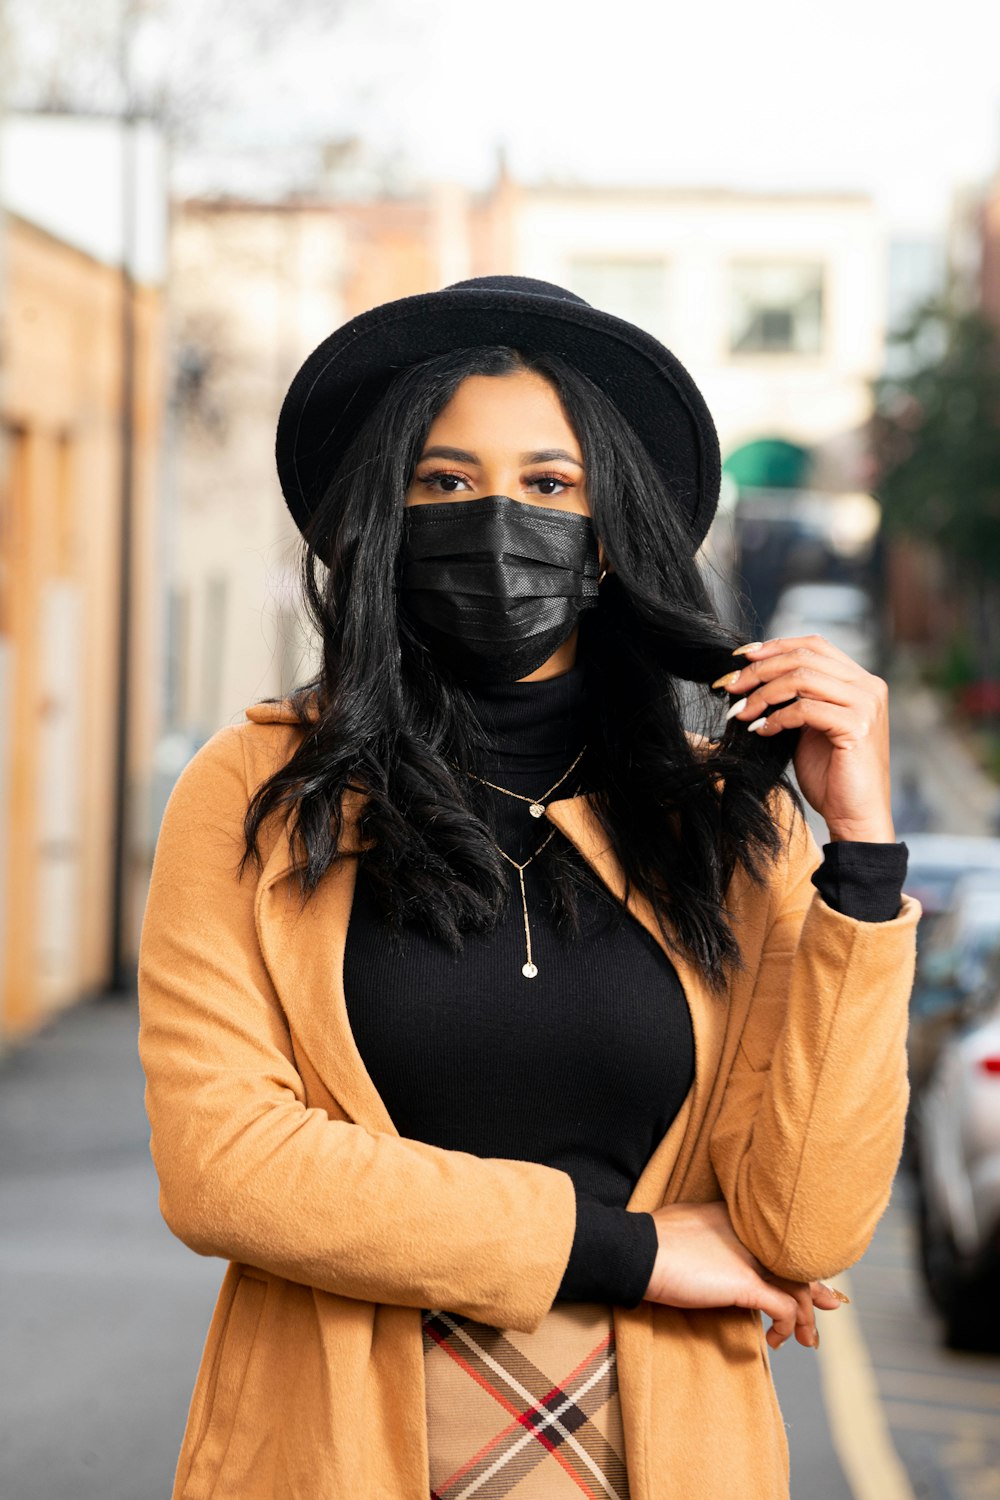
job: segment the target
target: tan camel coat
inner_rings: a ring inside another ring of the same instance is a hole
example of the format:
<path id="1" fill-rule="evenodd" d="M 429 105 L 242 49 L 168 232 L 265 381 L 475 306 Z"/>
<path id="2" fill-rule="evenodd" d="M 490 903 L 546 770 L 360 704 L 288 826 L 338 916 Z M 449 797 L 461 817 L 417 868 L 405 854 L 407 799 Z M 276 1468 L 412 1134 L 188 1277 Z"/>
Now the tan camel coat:
<path id="1" fill-rule="evenodd" d="M 236 878 L 244 811 L 253 788 L 293 752 L 298 733 L 284 704 L 251 706 L 245 722 L 219 730 L 185 766 L 169 799 L 158 840 L 139 952 L 140 1051 L 162 1216 L 186 1246 L 227 1264 L 194 1387 L 171 1500 L 428 1500 L 420 1307 L 442 1307 L 500 1327 L 534 1331 L 554 1301 L 575 1232 L 575 1189 L 567 1173 L 538 1163 L 483 1158 L 400 1137 L 365 1069 L 349 1028 L 341 974 L 357 859 L 344 860 L 300 910 L 286 832 L 270 826 L 263 871 Z M 908 1089 L 905 1042 L 920 903 L 907 895 L 892 922 L 857 921 L 829 907 L 808 879 L 822 857 L 814 838 L 783 792 L 774 812 L 793 832 L 765 890 L 736 873 L 728 895 L 748 969 L 722 998 L 707 990 L 696 968 L 673 956 L 695 1027 L 696 1077 L 681 1110 L 641 1174 L 628 1207 L 725 1198 L 740 1240 L 774 1273 L 802 1280 L 832 1277 L 861 1257 L 886 1206 L 900 1153 Z M 683 1311 L 647 1301 L 614 1313 L 631 1500 L 788 1500 L 788 1450 L 760 1314 L 735 1308 Z M 582 796 L 549 804 L 548 816 L 619 895 L 620 871 Z M 656 936 L 650 913 L 636 900 L 633 914 Z M 356 851 L 353 802 L 344 849 Z M 793 1343 L 783 1358 L 812 1357 Z"/>

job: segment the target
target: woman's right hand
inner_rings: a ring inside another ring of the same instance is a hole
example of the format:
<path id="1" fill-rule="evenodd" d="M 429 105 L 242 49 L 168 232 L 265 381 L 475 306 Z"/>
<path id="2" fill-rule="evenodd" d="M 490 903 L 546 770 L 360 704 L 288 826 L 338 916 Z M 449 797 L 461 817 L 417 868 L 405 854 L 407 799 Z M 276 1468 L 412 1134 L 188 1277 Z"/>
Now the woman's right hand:
<path id="1" fill-rule="evenodd" d="M 652 1212 L 657 1229 L 659 1247 L 645 1299 L 683 1308 L 741 1307 L 759 1309 L 774 1320 L 766 1336 L 770 1347 L 777 1348 L 794 1333 L 800 1342 L 810 1347 L 816 1343 L 814 1305 L 831 1311 L 841 1305 L 840 1298 L 820 1282 L 800 1283 L 771 1275 L 737 1237 L 724 1200 L 701 1203 L 680 1203 L 664 1206 Z"/>

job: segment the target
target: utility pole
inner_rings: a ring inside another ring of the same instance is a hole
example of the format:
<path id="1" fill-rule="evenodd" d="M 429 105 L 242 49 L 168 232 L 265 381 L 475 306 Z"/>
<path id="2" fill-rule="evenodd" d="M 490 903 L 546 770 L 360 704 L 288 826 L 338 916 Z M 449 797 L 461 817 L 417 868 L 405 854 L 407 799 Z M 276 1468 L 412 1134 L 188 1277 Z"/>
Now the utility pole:
<path id="1" fill-rule="evenodd" d="M 121 204 L 120 327 L 119 600 L 117 640 L 117 680 L 114 761 L 113 831 L 109 991 L 131 996 L 135 980 L 134 964 L 126 952 L 128 898 L 130 881 L 129 756 L 129 732 L 131 716 L 133 553 L 135 482 L 135 403 L 136 379 L 135 260 L 137 229 L 136 178 L 136 130 L 138 115 L 133 85 L 132 48 L 138 8 L 134 0 L 123 0 L 119 36 L 119 73 L 122 91 L 120 200 Z"/>
<path id="2" fill-rule="evenodd" d="M 0 730 L 0 854 L 0 953 L 7 953 L 9 911 L 7 886 L 8 872 L 7 848 L 10 836 L 9 773 L 13 727 L 9 722 L 10 682 L 10 641 L 6 634 L 10 629 L 11 590 L 9 546 L 6 536 L 0 535 L 0 697 L 4 710 Z M 0 528 L 9 528 L 10 443 L 5 418 L 7 408 L 8 336 L 9 320 L 5 315 L 0 322 L 0 508 Z M 0 147 L 2 143 L 9 93 L 9 63 L 10 53 L 4 0 L 0 0 Z M 0 308 L 6 308 L 5 284 L 7 247 L 4 194 L 5 184 L 0 176 Z M 0 974 L 0 1059 L 7 1055 L 9 1048 L 6 1036 L 9 999 L 6 989 L 6 974 Z"/>

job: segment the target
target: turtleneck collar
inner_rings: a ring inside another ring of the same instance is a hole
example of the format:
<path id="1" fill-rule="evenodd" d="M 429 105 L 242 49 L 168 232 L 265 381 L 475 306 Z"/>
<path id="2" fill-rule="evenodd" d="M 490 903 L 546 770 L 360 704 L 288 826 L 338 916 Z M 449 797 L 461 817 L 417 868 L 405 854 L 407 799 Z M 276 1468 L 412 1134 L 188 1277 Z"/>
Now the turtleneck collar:
<path id="1" fill-rule="evenodd" d="M 490 750 L 485 757 L 495 769 L 501 766 L 508 772 L 532 774 L 537 771 L 565 769 L 583 745 L 586 739 L 587 709 L 583 664 L 578 662 L 567 672 L 548 679 L 476 686 L 468 692 L 490 744 Z"/>

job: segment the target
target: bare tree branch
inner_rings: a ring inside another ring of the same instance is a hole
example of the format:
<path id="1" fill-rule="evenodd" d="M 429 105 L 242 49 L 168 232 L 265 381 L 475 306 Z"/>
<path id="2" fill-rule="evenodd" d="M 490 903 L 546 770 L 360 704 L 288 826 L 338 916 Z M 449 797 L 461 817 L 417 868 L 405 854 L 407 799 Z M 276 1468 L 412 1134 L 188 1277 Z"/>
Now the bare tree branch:
<path id="1" fill-rule="evenodd" d="M 195 140 L 209 116 L 239 100 L 245 66 L 265 62 L 271 50 L 294 37 L 304 45 L 329 45 L 344 17 L 357 9 L 362 0 L 220 0 L 210 8 L 193 0 L 52 0 L 7 0 L 9 102 L 16 109 L 90 114 L 131 113 L 157 120 L 175 140 Z"/>

